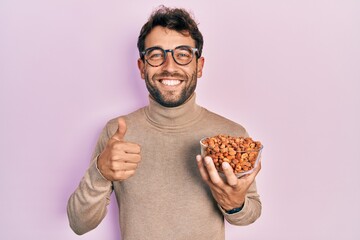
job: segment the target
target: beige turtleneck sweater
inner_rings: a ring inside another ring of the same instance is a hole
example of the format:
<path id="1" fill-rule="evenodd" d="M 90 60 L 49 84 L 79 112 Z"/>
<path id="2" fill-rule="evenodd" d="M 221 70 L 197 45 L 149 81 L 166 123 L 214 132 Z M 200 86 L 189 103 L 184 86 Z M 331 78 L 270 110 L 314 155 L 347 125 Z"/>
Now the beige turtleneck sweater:
<path id="1" fill-rule="evenodd" d="M 67 211 L 71 228 L 78 234 L 83 234 L 95 228 L 105 216 L 111 193 L 115 192 L 119 210 L 119 218 L 122 240 L 175 240 L 179 239 L 214 240 L 224 240 L 224 217 L 229 223 L 237 225 L 246 225 L 252 223 L 261 215 L 261 203 L 254 182 L 248 191 L 243 209 L 239 213 L 229 214 L 225 213 L 214 200 L 207 185 L 202 180 L 196 164 L 195 156 L 200 153 L 199 140 L 204 137 L 216 135 L 221 133 L 238 136 L 247 136 L 245 129 L 240 125 L 207 110 L 195 104 L 195 93 L 185 104 L 174 108 L 165 108 L 151 98 L 149 105 L 125 116 L 127 127 L 127 131 L 124 140 L 136 143 L 141 146 L 141 154 L 142 160 L 137 169 L 135 175 L 122 182 L 111 182 L 103 178 L 96 167 L 97 156 L 102 152 L 109 138 L 113 135 L 117 128 L 117 119 L 108 121 L 100 136 L 94 154 L 94 158 L 79 185 L 68 201 Z"/>

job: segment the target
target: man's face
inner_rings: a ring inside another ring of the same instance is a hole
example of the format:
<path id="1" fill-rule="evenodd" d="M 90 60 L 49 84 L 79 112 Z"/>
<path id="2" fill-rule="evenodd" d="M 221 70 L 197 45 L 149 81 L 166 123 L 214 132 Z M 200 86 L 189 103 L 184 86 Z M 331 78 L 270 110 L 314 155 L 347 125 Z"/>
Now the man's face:
<path id="1" fill-rule="evenodd" d="M 166 60 L 161 66 L 153 67 L 139 59 L 138 61 L 138 65 L 142 78 L 145 80 L 147 88 L 152 97 L 160 104 L 167 107 L 175 107 L 182 104 L 194 93 L 198 78 L 202 77 L 202 70 L 204 62 L 204 58 L 202 57 L 197 60 L 195 56 L 189 64 L 184 66 L 179 65 L 175 62 L 170 53 L 167 53 Z M 195 47 L 195 41 L 189 36 L 183 35 L 180 33 L 157 25 L 148 35 L 145 40 L 145 49 L 156 46 L 165 49 L 174 49 L 179 46 L 184 45 Z"/>

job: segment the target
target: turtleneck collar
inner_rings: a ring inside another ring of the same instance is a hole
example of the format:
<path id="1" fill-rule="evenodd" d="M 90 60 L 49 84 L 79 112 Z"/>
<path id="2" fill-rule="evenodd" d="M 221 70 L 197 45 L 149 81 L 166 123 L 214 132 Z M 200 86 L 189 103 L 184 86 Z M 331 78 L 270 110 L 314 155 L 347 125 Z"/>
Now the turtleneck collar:
<path id="1" fill-rule="evenodd" d="M 177 107 L 165 107 L 156 102 L 150 95 L 149 100 L 149 105 L 145 107 L 145 113 L 149 122 L 154 125 L 160 128 L 171 129 L 177 129 L 182 128 L 186 126 L 195 122 L 199 118 L 203 108 L 196 104 L 195 99 L 196 101 L 196 94 L 194 93 L 185 103 Z"/>

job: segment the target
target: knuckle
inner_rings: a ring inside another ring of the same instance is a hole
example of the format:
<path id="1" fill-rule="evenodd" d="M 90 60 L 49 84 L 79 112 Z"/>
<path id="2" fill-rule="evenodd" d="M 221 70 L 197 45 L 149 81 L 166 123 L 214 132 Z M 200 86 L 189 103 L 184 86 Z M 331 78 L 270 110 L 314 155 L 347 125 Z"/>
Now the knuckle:
<path id="1" fill-rule="evenodd" d="M 109 157 L 110 163 L 110 165 L 113 165 L 116 160 L 117 160 L 117 156 L 115 154 L 111 154 L 110 159 Z"/>
<path id="2" fill-rule="evenodd" d="M 114 174 L 115 179 L 120 180 L 124 180 L 125 179 L 124 176 L 124 171 L 116 171 Z"/>
<path id="3" fill-rule="evenodd" d="M 116 169 L 115 165 L 111 162 L 110 161 L 109 168 L 110 170 L 114 172 L 116 171 Z"/>
<path id="4" fill-rule="evenodd" d="M 129 177 L 130 177 L 134 175 L 135 174 L 135 170 L 131 170 L 127 171 L 128 178 Z"/>

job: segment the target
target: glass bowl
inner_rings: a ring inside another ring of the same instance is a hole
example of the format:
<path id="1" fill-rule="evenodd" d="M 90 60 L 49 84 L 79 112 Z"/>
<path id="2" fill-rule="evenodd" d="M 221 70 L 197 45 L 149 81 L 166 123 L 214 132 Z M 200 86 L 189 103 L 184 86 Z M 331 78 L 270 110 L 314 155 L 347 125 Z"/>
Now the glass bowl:
<path id="1" fill-rule="evenodd" d="M 235 175 L 239 178 L 245 175 L 252 173 L 258 165 L 261 158 L 261 153 L 264 146 L 259 142 L 254 142 L 260 145 L 255 148 L 251 149 L 237 149 L 230 146 L 222 148 L 218 146 L 209 146 L 203 142 L 210 138 L 208 137 L 200 139 L 201 153 L 202 158 L 209 155 L 212 159 L 220 175 L 224 175 L 223 171 L 221 166 L 222 162 L 228 162 L 231 166 Z M 242 138 L 245 139 L 253 139 L 249 138 Z M 225 135 L 219 135 L 222 136 L 227 136 Z"/>

